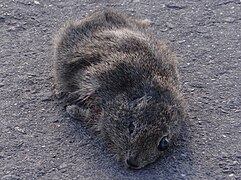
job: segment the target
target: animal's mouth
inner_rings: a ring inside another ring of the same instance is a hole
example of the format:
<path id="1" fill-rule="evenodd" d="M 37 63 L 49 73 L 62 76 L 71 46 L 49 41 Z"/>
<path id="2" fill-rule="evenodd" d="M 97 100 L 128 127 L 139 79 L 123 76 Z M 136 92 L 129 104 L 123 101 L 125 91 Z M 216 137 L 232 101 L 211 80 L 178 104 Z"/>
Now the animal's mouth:
<path id="1" fill-rule="evenodd" d="M 146 165 L 141 164 L 138 162 L 136 157 L 128 156 L 128 158 L 127 156 L 125 160 L 125 164 L 128 168 L 132 169 L 136 169 L 136 170 L 140 169 Z"/>
<path id="2" fill-rule="evenodd" d="M 158 159 L 156 158 L 150 159 L 149 161 L 143 160 L 140 161 L 140 159 L 138 159 L 138 155 L 136 156 L 132 156 L 128 154 L 130 153 L 128 153 L 125 160 L 124 161 L 125 165 L 129 168 L 131 169 L 138 170 L 147 166 L 153 163 Z"/>
<path id="3" fill-rule="evenodd" d="M 126 162 L 125 162 L 128 167 L 134 169 L 140 169 L 140 166 L 131 161 L 132 160 L 127 159 Z"/>
<path id="4" fill-rule="evenodd" d="M 127 167 L 131 169 L 138 170 L 142 168 L 144 166 L 132 166 L 128 165 Z"/>

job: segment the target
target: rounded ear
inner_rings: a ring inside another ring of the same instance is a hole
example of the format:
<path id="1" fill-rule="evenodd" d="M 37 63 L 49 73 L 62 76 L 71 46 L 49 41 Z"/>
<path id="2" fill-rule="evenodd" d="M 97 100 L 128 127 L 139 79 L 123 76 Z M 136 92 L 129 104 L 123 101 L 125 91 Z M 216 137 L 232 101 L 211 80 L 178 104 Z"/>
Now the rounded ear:
<path id="1" fill-rule="evenodd" d="M 136 109 L 140 110 L 144 108 L 145 108 L 148 103 L 152 98 L 152 96 L 145 95 L 143 96 L 142 97 L 135 100 L 131 103 L 131 107 Z"/>

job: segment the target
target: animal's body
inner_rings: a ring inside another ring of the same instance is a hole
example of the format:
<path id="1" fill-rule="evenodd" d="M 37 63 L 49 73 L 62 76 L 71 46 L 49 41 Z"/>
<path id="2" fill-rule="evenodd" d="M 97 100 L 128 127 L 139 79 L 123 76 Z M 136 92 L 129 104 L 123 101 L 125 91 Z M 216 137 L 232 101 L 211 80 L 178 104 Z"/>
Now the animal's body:
<path id="1" fill-rule="evenodd" d="M 95 13 L 79 21 L 68 23 L 60 32 L 55 41 L 55 56 L 56 84 L 59 92 L 65 95 L 66 103 L 66 110 L 73 117 L 81 120 L 92 127 L 101 134 L 118 159 L 123 162 L 129 167 L 138 169 L 148 164 L 153 162 L 162 155 L 164 151 L 168 148 L 174 137 L 178 135 L 180 127 L 180 122 L 184 117 L 184 111 L 183 102 L 179 87 L 175 56 L 166 46 L 159 41 L 145 29 L 145 22 L 129 18 L 121 14 L 111 10 L 103 10 Z"/>

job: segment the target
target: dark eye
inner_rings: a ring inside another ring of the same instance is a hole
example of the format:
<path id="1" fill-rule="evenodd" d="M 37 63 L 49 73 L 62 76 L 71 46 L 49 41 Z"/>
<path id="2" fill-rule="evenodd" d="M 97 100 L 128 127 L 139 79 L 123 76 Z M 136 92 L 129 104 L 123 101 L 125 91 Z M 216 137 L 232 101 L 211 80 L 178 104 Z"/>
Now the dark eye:
<path id="1" fill-rule="evenodd" d="M 169 143 L 168 136 L 164 136 L 160 141 L 157 148 L 158 148 L 159 151 L 163 151 L 167 149 L 169 147 Z"/>
<path id="2" fill-rule="evenodd" d="M 131 122 L 128 127 L 129 131 L 129 134 L 132 134 L 134 131 L 135 127 L 133 123 Z"/>

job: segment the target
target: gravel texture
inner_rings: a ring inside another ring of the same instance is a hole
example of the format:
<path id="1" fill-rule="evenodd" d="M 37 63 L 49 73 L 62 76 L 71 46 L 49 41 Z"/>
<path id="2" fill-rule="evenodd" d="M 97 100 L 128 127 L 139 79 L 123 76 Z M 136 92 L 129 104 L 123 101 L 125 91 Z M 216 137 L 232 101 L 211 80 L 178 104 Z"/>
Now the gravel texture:
<path id="1" fill-rule="evenodd" d="M 0 126 L 0 180 L 47 179 L 51 180 L 68 179 L 107 180 L 138 179 L 142 180 L 175 179 L 241 179 L 241 37 L 241 0 L 235 0 L 175 0 L 144 0 L 70 0 L 66 1 L 56 0 L 10 0 L 0 2 L 0 33 L 1 37 L 0 46 L 0 111 L 1 115 Z M 111 154 L 94 134 L 82 126 L 81 122 L 71 119 L 53 97 L 53 82 L 52 39 L 60 27 L 69 19 L 78 19 L 95 10 L 106 6 L 110 6 L 132 16 L 151 20 L 151 26 L 157 33 L 159 38 L 168 43 L 177 54 L 179 58 L 179 70 L 184 93 L 187 100 L 189 116 L 178 146 L 170 151 L 165 157 L 141 170 L 133 170 L 127 169 L 113 159 Z"/>

